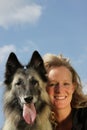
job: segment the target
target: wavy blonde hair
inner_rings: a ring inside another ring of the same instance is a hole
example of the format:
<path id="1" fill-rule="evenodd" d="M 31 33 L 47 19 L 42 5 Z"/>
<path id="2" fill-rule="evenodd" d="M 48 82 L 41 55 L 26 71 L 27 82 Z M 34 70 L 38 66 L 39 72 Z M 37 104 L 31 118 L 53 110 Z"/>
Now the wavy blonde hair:
<path id="1" fill-rule="evenodd" d="M 72 75 L 72 82 L 76 84 L 76 88 L 73 94 L 71 104 L 72 108 L 76 108 L 87 107 L 87 95 L 85 95 L 82 89 L 83 89 L 82 86 L 81 80 L 80 77 L 76 71 L 72 66 L 69 59 L 64 57 L 63 58 L 63 54 L 62 56 L 61 54 L 57 56 L 58 55 L 51 54 L 47 53 L 49 54 L 45 54 L 43 57 L 45 67 L 47 72 L 49 72 L 51 68 L 55 67 L 66 66 L 64 67 L 68 68 Z"/>

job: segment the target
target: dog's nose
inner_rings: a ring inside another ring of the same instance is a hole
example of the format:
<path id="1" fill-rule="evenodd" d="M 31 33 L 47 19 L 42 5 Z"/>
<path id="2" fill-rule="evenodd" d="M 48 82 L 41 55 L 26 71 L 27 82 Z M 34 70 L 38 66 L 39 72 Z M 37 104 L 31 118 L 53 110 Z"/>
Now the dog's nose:
<path id="1" fill-rule="evenodd" d="M 29 96 L 23 99 L 27 102 L 25 103 L 31 103 L 33 99 L 33 96 Z"/>

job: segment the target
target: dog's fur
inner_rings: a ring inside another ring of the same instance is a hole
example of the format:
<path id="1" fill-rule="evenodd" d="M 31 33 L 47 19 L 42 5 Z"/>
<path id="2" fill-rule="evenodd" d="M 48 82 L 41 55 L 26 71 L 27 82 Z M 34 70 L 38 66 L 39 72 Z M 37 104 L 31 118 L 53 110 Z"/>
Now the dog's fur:
<path id="1" fill-rule="evenodd" d="M 4 107 L 5 119 L 5 123 L 2 130 L 52 130 L 51 125 L 49 120 L 50 110 L 50 102 L 49 97 L 46 91 L 47 80 L 46 73 L 44 66 L 43 61 L 38 51 L 34 51 L 31 58 L 29 63 L 25 66 L 22 65 L 19 61 L 15 53 L 13 52 L 11 52 L 7 60 L 6 65 L 5 78 L 4 82 L 6 86 L 4 96 Z M 31 124 L 26 123 L 22 115 L 23 111 L 23 106 L 24 104 L 28 104 L 28 106 L 31 102 L 35 104 L 34 105 L 36 110 L 36 117 L 33 123 Z"/>

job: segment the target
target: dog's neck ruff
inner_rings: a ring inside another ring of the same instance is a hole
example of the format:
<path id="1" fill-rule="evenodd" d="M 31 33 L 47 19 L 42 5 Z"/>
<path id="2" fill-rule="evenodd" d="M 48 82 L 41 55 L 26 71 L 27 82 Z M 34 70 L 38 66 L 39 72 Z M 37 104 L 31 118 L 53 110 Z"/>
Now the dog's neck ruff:
<path id="1" fill-rule="evenodd" d="M 51 110 L 50 121 L 52 125 L 53 129 L 54 130 L 56 130 L 58 123 L 55 117 L 55 113 L 52 111 Z"/>

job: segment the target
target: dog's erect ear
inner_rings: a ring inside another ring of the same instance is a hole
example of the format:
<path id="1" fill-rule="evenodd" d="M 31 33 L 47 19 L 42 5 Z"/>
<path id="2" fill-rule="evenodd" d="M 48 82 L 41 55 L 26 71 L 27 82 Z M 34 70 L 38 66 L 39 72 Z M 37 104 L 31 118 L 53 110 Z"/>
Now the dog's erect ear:
<path id="1" fill-rule="evenodd" d="M 31 67 L 37 70 L 39 72 L 37 73 L 41 73 L 39 74 L 42 75 L 42 78 L 43 76 L 45 81 L 46 79 L 45 74 L 46 76 L 46 70 L 45 69 L 43 60 L 41 56 L 38 51 L 35 50 L 32 55 L 31 59 L 27 66 L 27 68 Z"/>
<path id="2" fill-rule="evenodd" d="M 42 64 L 43 66 L 43 61 L 41 56 L 40 55 L 38 51 L 34 51 L 32 55 L 31 59 L 27 67 L 31 67 L 30 66 L 37 68 L 41 66 Z"/>
<path id="3" fill-rule="evenodd" d="M 11 82 L 9 81 L 14 74 L 17 69 L 22 67 L 21 63 L 18 61 L 17 57 L 14 52 L 11 52 L 9 55 L 8 59 L 7 60 L 6 65 L 5 78 L 5 80 L 6 78 L 5 83 L 7 82 Z"/>
<path id="4" fill-rule="evenodd" d="M 23 67 L 22 66 L 14 52 L 11 52 L 9 56 L 6 64 L 6 68 L 8 69 L 12 68 L 13 72 L 15 69 L 21 68 L 19 67 Z"/>

